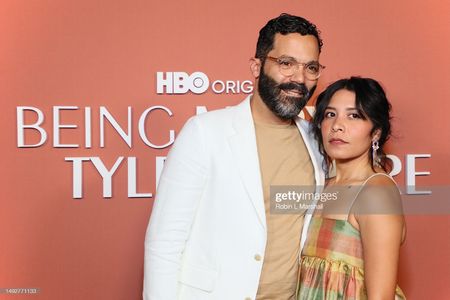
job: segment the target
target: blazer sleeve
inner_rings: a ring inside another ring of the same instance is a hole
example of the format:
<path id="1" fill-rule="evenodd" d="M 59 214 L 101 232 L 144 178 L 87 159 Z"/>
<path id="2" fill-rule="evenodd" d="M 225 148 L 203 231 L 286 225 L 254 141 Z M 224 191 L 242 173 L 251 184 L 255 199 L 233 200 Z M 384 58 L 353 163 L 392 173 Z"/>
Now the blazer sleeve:
<path id="1" fill-rule="evenodd" d="M 144 274 L 143 295 L 144 300 L 177 300 L 178 280 L 182 255 L 194 218 L 197 205 L 203 193 L 207 177 L 207 165 L 208 157 L 206 149 L 206 145 L 197 116 L 189 119 L 179 134 L 167 157 L 157 190 L 156 197 L 147 230 L 145 240 Z"/>

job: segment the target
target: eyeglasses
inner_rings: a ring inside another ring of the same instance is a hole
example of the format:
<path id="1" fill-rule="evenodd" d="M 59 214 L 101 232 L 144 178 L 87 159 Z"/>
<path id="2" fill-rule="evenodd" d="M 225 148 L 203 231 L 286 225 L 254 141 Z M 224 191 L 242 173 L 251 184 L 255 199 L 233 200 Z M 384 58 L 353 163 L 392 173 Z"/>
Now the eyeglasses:
<path id="1" fill-rule="evenodd" d="M 277 63 L 278 64 L 280 73 L 285 76 L 291 76 L 298 71 L 300 66 L 304 67 L 303 68 L 303 73 L 306 78 L 310 80 L 317 80 L 320 76 L 322 71 L 325 67 L 316 61 L 312 61 L 307 63 L 303 63 L 299 62 L 292 57 L 288 57 L 282 56 L 277 58 L 275 57 L 267 56 L 267 58 Z"/>

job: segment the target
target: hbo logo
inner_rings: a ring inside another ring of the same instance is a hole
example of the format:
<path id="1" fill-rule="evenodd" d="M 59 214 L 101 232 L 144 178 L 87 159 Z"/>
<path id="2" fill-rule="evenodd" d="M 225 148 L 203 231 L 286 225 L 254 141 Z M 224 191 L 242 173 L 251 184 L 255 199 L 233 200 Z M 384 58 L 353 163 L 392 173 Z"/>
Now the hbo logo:
<path id="1" fill-rule="evenodd" d="M 195 72 L 190 75 L 184 72 L 157 72 L 157 94 L 184 94 L 190 91 L 196 94 L 201 94 L 205 92 L 210 88 L 214 93 L 218 94 L 227 93 L 225 94 L 250 93 L 253 91 L 253 86 L 251 81 L 247 80 L 241 82 L 228 80 L 224 81 L 220 80 L 215 80 L 210 84 L 209 78 L 203 72 Z"/>
<path id="2" fill-rule="evenodd" d="M 157 94 L 163 94 L 165 89 L 165 93 L 170 94 L 182 94 L 186 93 L 190 91 L 196 94 L 200 94 L 205 92 L 209 86 L 209 79 L 204 73 L 200 72 L 195 72 L 190 75 L 184 72 L 157 72 Z"/>

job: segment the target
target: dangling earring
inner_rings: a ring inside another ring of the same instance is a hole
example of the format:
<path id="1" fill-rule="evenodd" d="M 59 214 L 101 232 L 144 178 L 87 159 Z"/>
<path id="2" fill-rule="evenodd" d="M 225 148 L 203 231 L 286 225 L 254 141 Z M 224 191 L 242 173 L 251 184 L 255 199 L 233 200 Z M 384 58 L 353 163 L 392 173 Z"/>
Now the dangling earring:
<path id="1" fill-rule="evenodd" d="M 377 151 L 379 148 L 379 144 L 378 140 L 373 140 L 372 143 L 372 156 L 373 166 L 376 167 L 380 167 L 381 160 L 379 156 L 377 155 Z"/>

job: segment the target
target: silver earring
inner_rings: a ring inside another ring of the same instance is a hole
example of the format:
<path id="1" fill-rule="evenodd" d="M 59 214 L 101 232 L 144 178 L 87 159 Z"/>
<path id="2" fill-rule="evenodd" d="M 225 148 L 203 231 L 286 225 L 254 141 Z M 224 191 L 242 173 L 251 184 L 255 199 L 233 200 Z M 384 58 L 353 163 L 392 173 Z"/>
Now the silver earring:
<path id="1" fill-rule="evenodd" d="M 372 156 L 373 166 L 376 167 L 380 167 L 381 160 L 379 156 L 377 155 L 377 151 L 379 148 L 379 144 L 378 140 L 373 140 L 372 143 Z"/>

